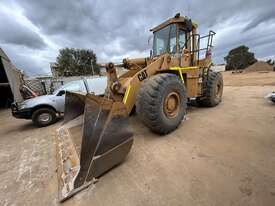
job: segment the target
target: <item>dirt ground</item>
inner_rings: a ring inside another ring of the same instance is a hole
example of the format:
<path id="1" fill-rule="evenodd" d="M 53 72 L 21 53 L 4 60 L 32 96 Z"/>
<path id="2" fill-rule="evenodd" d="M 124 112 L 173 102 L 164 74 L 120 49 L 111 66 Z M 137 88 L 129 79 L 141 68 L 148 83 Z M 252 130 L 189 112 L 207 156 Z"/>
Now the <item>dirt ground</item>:
<path id="1" fill-rule="evenodd" d="M 166 136 L 161 137 L 152 133 L 138 121 L 136 116 L 131 117 L 131 123 L 135 136 L 134 146 L 125 162 L 102 177 L 95 187 L 90 187 L 64 203 L 63 206 L 80 205 L 111 205 L 115 206 L 138 205 L 166 205 L 176 205 L 215 206 L 228 205 L 275 206 L 275 106 L 262 97 L 274 89 L 275 73 L 274 73 L 224 74 L 225 83 L 223 103 L 214 108 L 201 108 L 189 107 L 187 119 L 177 130 Z M 57 198 L 57 185 L 55 159 L 55 152 L 53 132 L 62 122 L 49 127 L 40 129 L 33 127 L 30 121 L 14 119 L 10 114 L 10 110 L 0 110 L 1 121 L 0 128 L 0 205 L 38 205 L 42 206 L 51 205 L 59 205 Z"/>
<path id="2" fill-rule="evenodd" d="M 230 72 L 224 72 L 223 75 L 225 80 L 224 84 L 227 86 L 264 86 L 262 85 L 269 86 L 275 86 L 275 72 L 271 72 L 261 71 L 263 72 L 259 72 L 241 73 L 233 74 Z"/>

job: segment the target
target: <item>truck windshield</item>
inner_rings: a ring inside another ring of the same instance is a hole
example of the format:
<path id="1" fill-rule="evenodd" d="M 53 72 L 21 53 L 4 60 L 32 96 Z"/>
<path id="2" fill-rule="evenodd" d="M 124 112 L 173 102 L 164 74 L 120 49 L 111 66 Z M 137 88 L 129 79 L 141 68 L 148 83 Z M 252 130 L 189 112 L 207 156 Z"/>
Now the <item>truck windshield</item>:
<path id="1" fill-rule="evenodd" d="M 65 91 L 78 92 L 86 92 L 86 90 L 85 86 L 83 82 L 83 80 L 77 80 L 75 81 L 74 81 L 67 83 L 58 89 L 53 93 L 53 95 L 57 95 L 61 90 Z"/>
<path id="2" fill-rule="evenodd" d="M 158 31 L 154 32 L 153 52 L 153 56 L 161 55 L 162 54 L 167 52 L 170 53 L 176 53 L 176 25 L 174 24 L 172 24 Z"/>

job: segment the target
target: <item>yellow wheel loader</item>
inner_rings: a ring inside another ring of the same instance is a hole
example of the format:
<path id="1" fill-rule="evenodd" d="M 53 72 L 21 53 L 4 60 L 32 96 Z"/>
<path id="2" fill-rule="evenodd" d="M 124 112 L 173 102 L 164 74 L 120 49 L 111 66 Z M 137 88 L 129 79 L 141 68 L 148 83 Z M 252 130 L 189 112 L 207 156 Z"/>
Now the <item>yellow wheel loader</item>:
<path id="1" fill-rule="evenodd" d="M 153 48 L 148 58 L 125 59 L 119 64 L 109 63 L 105 65 L 108 79 L 108 85 L 104 96 L 97 96 L 90 94 L 66 93 L 66 101 L 64 119 L 64 123 L 57 131 L 57 158 L 60 201 L 63 201 L 83 189 L 96 182 L 98 178 L 109 170 L 123 161 L 129 152 L 133 143 L 133 136 L 128 126 L 128 116 L 134 109 L 142 122 L 154 132 L 160 134 L 166 134 L 176 129 L 182 121 L 186 113 L 188 100 L 196 100 L 198 105 L 213 107 L 221 102 L 223 90 L 223 80 L 222 75 L 211 70 L 211 54 L 212 42 L 215 32 L 211 31 L 205 36 L 197 35 L 197 24 L 190 19 L 178 15 L 169 19 L 151 30 L 153 34 Z M 115 67 L 124 67 L 128 71 L 118 77 Z M 200 46 L 203 39 L 207 42 L 205 47 Z"/>

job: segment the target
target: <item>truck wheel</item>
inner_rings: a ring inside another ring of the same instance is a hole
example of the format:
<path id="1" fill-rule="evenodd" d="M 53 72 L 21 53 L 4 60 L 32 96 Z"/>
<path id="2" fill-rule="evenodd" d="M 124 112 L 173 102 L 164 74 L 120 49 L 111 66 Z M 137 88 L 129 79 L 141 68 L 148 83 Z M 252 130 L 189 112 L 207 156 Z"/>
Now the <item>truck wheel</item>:
<path id="1" fill-rule="evenodd" d="M 186 113 L 187 105 L 187 97 L 185 87 L 181 80 L 179 79 L 177 75 L 168 73 L 161 73 L 163 74 L 158 74 L 144 81 L 140 89 L 139 93 L 137 97 L 136 106 L 136 111 L 142 122 L 147 126 L 154 132 L 160 134 L 166 134 L 176 129 L 183 119 Z"/>
<path id="2" fill-rule="evenodd" d="M 53 109 L 49 108 L 42 108 L 35 110 L 32 115 L 32 120 L 35 126 L 42 127 L 47 126 L 56 122 L 57 118 L 56 113 Z"/>
<path id="3" fill-rule="evenodd" d="M 217 105 L 222 101 L 223 87 L 223 79 L 222 74 L 217 72 L 209 71 L 208 78 L 205 83 L 204 86 L 204 92 L 203 97 L 198 99 L 197 101 L 200 106 L 213 107 Z"/>

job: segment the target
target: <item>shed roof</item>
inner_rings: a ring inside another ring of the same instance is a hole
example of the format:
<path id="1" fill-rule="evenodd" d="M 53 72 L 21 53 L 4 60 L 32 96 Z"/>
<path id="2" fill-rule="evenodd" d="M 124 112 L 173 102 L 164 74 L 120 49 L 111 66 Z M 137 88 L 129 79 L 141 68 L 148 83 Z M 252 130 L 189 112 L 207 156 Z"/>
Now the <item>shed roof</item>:
<path id="1" fill-rule="evenodd" d="M 0 48 L 0 57 L 4 58 L 5 59 L 10 62 L 10 60 L 1 47 Z"/>

